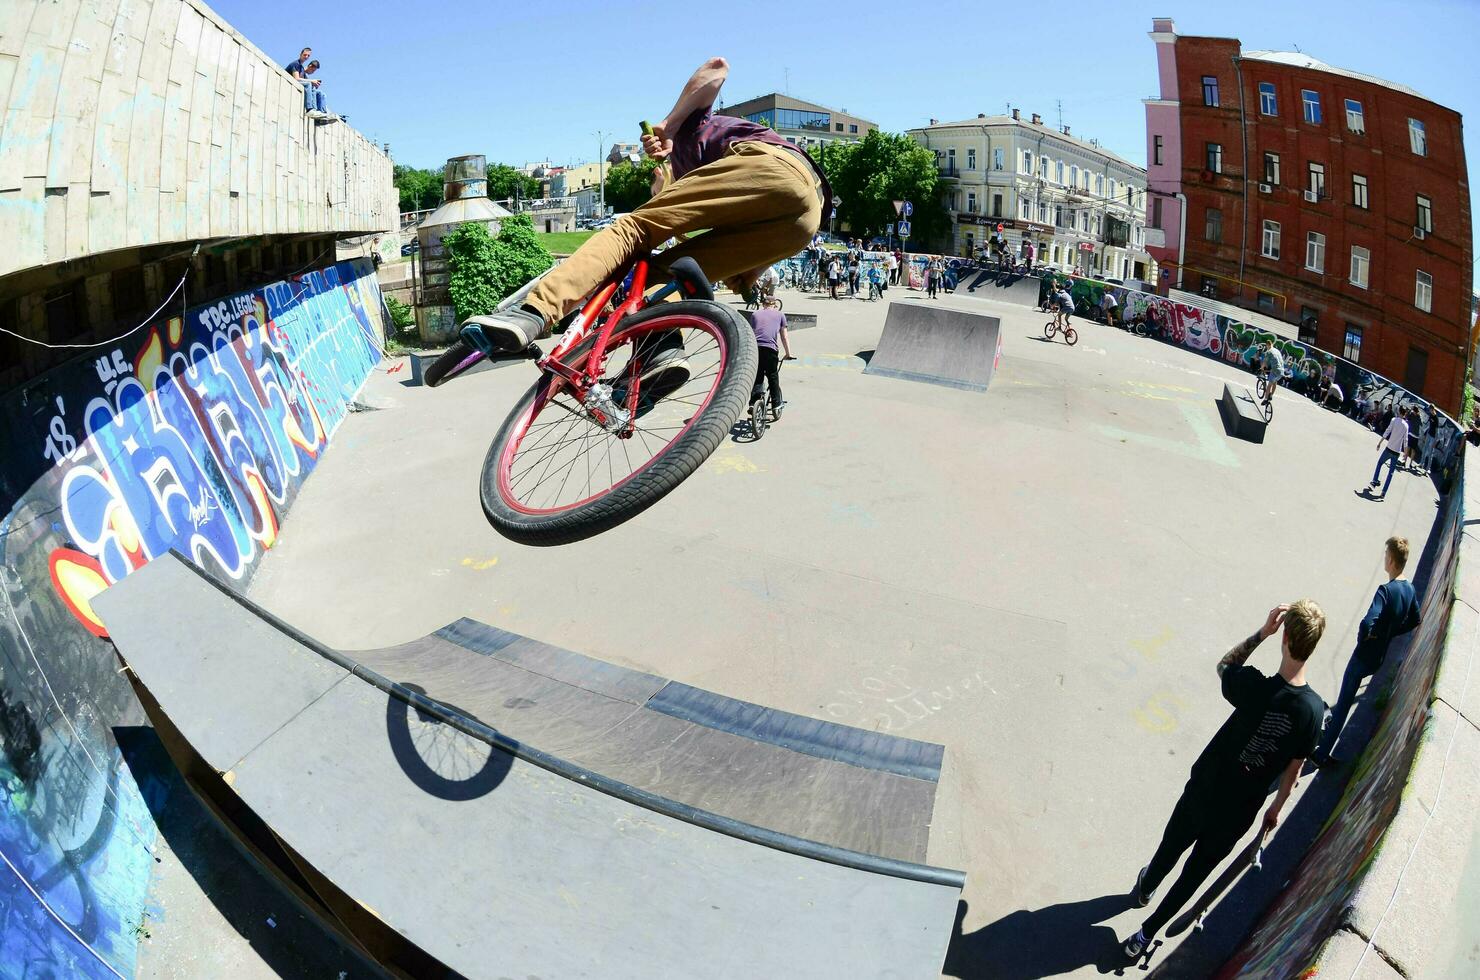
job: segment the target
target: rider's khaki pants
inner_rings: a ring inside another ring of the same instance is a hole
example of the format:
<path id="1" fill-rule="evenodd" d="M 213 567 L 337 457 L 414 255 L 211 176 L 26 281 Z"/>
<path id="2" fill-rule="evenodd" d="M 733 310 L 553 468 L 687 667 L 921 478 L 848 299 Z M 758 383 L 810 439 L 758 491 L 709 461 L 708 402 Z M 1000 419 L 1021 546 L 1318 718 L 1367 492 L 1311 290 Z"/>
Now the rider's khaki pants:
<path id="1" fill-rule="evenodd" d="M 711 282 L 738 277 L 747 288 L 766 266 L 800 251 L 817 231 L 821 216 L 820 181 L 805 160 L 792 151 L 760 142 L 735 143 L 721 160 L 696 169 L 662 189 L 657 196 L 595 235 L 537 284 L 525 302 L 552 320 L 558 319 L 639 254 L 645 254 L 673 236 L 708 229 L 706 233 L 664 252 L 654 264 L 665 264 L 686 255 L 695 258 Z"/>

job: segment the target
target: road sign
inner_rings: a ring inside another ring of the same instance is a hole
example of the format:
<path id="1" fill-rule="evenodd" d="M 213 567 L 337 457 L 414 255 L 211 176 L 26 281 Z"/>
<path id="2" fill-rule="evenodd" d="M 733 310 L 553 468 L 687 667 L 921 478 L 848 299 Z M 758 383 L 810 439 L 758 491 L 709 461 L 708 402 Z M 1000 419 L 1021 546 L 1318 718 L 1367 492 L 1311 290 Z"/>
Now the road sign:
<path id="1" fill-rule="evenodd" d="M 913 212 L 913 206 L 911 202 L 905 201 L 902 209 L 902 213 L 905 218 L 911 217 Z"/>
<path id="2" fill-rule="evenodd" d="M 910 237 L 911 231 L 911 223 L 908 221 L 901 221 L 898 225 L 898 233 L 901 238 L 906 238 Z"/>
<path id="3" fill-rule="evenodd" d="M 900 200 L 896 200 L 892 202 L 897 216 L 900 214 L 905 202 Z"/>
<path id="4" fill-rule="evenodd" d="M 886 234 L 893 235 L 896 227 L 894 223 L 888 223 L 886 226 Z"/>

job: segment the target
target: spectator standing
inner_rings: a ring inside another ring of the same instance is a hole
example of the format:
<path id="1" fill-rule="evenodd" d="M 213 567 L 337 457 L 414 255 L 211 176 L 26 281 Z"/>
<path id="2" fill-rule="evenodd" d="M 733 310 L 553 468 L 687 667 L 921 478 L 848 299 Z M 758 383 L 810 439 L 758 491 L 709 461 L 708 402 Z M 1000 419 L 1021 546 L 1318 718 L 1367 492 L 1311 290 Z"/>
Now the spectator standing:
<path id="1" fill-rule="evenodd" d="M 1148 865 L 1141 870 L 1131 894 L 1136 907 L 1145 907 L 1185 850 L 1192 849 L 1181 873 L 1158 908 L 1121 947 L 1128 960 L 1138 958 L 1252 824 L 1274 780 L 1278 778 L 1278 794 L 1263 815 L 1263 834 L 1272 831 L 1308 757 L 1320 735 L 1325 703 L 1306 682 L 1306 664 L 1325 628 L 1325 616 L 1319 606 L 1308 598 L 1274 608 L 1258 630 L 1227 653 L 1217 665 L 1223 696 L 1235 709 L 1193 765 L 1188 782 L 1171 815 L 1160 844 Z M 1260 643 L 1283 628 L 1279 671 L 1269 676 L 1245 664 Z"/>
<path id="2" fill-rule="evenodd" d="M 892 267 L 892 280 L 891 285 L 898 285 L 899 279 L 904 263 L 904 254 L 901 249 L 895 249 L 893 253 L 895 261 Z"/>
<path id="3" fill-rule="evenodd" d="M 1101 307 L 1104 314 L 1106 324 L 1112 326 L 1118 325 L 1118 302 L 1111 289 L 1106 288 L 1102 294 Z"/>
<path id="4" fill-rule="evenodd" d="M 898 270 L 899 264 L 896 252 L 885 252 L 884 265 L 887 273 L 886 280 L 886 286 L 897 284 L 898 278 Z"/>
<path id="5" fill-rule="evenodd" d="M 1414 629 L 1421 621 L 1416 593 L 1411 583 L 1401 577 L 1409 556 L 1409 542 L 1403 537 L 1393 536 L 1384 543 L 1384 568 L 1389 580 L 1378 588 L 1359 626 L 1356 646 L 1344 674 L 1338 699 L 1319 745 L 1310 758 L 1320 768 L 1340 762 L 1331 755 L 1357 696 L 1357 690 L 1363 680 L 1374 675 L 1384 662 L 1390 642 L 1397 637 Z"/>
<path id="6" fill-rule="evenodd" d="M 837 292 L 841 271 L 841 257 L 834 255 L 827 259 L 827 277 L 831 298 L 835 300 L 839 299 Z"/>
<path id="7" fill-rule="evenodd" d="M 849 296 L 856 296 L 859 290 L 861 273 L 862 253 L 855 248 L 850 256 L 849 275 Z"/>
<path id="8" fill-rule="evenodd" d="M 1373 478 L 1368 488 L 1369 492 L 1377 488 L 1381 471 L 1384 464 L 1389 466 L 1387 477 L 1378 499 L 1383 499 L 1390 488 L 1392 478 L 1405 449 L 1409 434 L 1408 422 L 1400 415 L 1392 415 L 1384 430 L 1379 445 L 1382 450 L 1375 468 Z"/>

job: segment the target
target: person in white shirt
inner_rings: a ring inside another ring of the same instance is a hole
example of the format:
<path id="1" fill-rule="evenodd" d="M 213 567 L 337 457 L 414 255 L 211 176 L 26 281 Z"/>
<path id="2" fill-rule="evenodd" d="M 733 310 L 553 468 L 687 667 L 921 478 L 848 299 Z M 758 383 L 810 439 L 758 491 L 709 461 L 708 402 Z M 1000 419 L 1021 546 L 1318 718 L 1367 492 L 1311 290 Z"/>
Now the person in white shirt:
<path id="1" fill-rule="evenodd" d="M 1395 414 L 1383 435 L 1379 444 L 1382 449 L 1372 480 L 1367 489 L 1369 494 L 1378 487 L 1381 470 L 1385 463 L 1389 467 L 1385 483 L 1377 499 L 1383 499 L 1390 487 L 1392 478 L 1406 446 L 1409 435 L 1409 424 L 1401 414 Z"/>

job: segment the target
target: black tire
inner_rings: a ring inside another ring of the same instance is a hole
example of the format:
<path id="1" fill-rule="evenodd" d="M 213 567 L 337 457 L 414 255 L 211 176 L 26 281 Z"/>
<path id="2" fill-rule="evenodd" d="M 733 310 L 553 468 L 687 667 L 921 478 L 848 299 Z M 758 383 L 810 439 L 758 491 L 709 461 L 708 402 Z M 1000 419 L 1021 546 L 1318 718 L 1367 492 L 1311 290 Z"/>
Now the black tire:
<path id="1" fill-rule="evenodd" d="M 423 373 L 423 384 L 429 387 L 435 387 L 465 371 L 483 359 L 484 355 L 465 340 L 458 338 L 450 348 L 436 359 Z"/>
<path id="2" fill-rule="evenodd" d="M 749 407 L 749 419 L 752 433 L 753 441 L 758 441 L 764 434 L 769 424 L 768 405 L 767 395 L 763 389 L 761 394 L 752 400 Z"/>
<path id="3" fill-rule="evenodd" d="M 521 421 L 552 381 L 546 374 L 520 398 L 496 434 L 484 459 L 479 492 L 486 518 L 503 536 L 522 544 L 550 547 L 591 537 L 639 515 L 692 475 L 732 430 L 746 409 L 759 362 L 754 333 L 738 310 L 721 303 L 691 300 L 658 304 L 625 319 L 613 334 L 614 347 L 625 331 L 648 320 L 671 316 L 687 316 L 708 321 L 724 338 L 725 354 L 721 375 L 710 398 L 689 426 L 659 453 L 619 485 L 597 497 L 554 514 L 532 514 L 519 511 L 504 500 L 499 485 L 500 462 Z M 595 341 L 594 333 L 568 354 L 564 361 L 571 366 L 581 366 Z"/>
<path id="4" fill-rule="evenodd" d="M 1070 347 L 1076 344 L 1078 339 L 1077 332 L 1073 327 L 1067 327 L 1064 331 L 1064 335 L 1066 342 Z"/>
<path id="5" fill-rule="evenodd" d="M 1044 333 L 1045 337 L 1051 340 L 1057 331 L 1056 321 L 1051 320 L 1044 325 Z"/>

